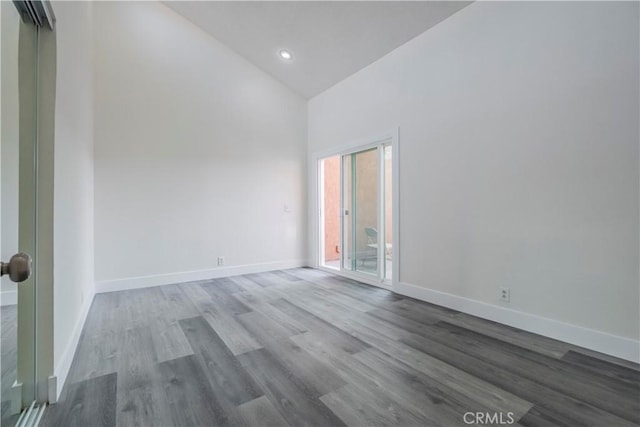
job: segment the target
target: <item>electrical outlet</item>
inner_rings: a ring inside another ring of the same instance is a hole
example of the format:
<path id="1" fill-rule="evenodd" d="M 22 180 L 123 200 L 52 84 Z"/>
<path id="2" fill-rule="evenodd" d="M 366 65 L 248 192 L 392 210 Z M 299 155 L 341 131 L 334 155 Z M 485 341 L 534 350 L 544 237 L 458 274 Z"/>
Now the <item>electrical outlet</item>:
<path id="1" fill-rule="evenodd" d="M 504 302 L 510 302 L 510 288 L 502 287 L 499 288 L 500 292 L 500 300 Z"/>
<path id="2" fill-rule="evenodd" d="M 219 257 L 218 256 L 217 261 L 218 266 L 223 266 L 225 263 L 225 258 L 223 257 Z"/>

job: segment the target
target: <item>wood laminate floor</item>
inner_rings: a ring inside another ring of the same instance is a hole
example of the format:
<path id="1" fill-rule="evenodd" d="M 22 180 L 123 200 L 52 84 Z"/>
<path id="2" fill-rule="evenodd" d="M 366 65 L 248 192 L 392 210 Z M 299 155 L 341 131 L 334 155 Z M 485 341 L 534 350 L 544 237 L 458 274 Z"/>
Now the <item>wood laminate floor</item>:
<path id="1" fill-rule="evenodd" d="M 14 425 L 18 417 L 11 414 L 11 393 L 12 387 L 16 379 L 17 363 L 17 305 L 7 305 L 0 307 L 0 391 L 0 425 L 3 427 L 10 427 Z"/>
<path id="2" fill-rule="evenodd" d="M 473 418 L 465 413 L 482 413 L 525 426 L 637 426 L 640 421 L 640 373 L 638 365 L 379 289 L 313 269 L 304 268 L 95 295 L 61 399 L 47 410 L 42 423 L 47 426 L 378 426 L 464 426 Z"/>

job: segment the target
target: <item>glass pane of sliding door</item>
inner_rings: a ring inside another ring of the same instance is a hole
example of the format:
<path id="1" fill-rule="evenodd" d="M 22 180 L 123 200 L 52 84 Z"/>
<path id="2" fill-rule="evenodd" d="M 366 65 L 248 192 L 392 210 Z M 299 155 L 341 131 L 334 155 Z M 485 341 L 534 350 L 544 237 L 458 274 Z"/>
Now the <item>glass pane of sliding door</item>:
<path id="1" fill-rule="evenodd" d="M 340 178 L 341 174 L 340 167 L 341 156 L 337 155 L 320 160 L 319 167 L 320 199 L 320 225 L 321 229 L 320 236 L 320 264 L 325 267 L 340 270 L 341 211 L 341 202 L 340 197 L 341 193 Z"/>
<path id="2" fill-rule="evenodd" d="M 354 160 L 351 155 L 346 155 L 342 157 L 342 219 L 342 239 L 343 243 L 342 260 L 342 268 L 345 270 L 354 270 L 355 260 L 352 252 L 353 244 L 353 229 L 352 225 L 353 209 L 352 203 L 353 193 L 352 189 L 353 183 L 352 173 Z"/>
<path id="3" fill-rule="evenodd" d="M 379 270 L 378 237 L 378 205 L 379 201 L 378 166 L 378 148 L 368 150 L 350 154 L 343 157 L 345 176 L 345 197 L 344 202 L 345 210 L 344 221 L 345 237 L 350 249 L 345 264 L 351 270 L 377 276 Z"/>

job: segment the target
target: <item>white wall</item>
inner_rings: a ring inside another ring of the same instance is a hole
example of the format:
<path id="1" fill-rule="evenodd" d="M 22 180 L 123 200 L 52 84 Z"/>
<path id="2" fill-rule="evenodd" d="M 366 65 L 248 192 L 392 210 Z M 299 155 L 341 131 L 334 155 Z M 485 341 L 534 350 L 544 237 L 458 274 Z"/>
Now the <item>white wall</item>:
<path id="1" fill-rule="evenodd" d="M 0 259 L 5 262 L 18 251 L 18 180 L 19 140 L 19 110 L 18 87 L 18 40 L 20 17 L 12 2 L 1 2 L 1 50 L 2 54 L 1 67 L 2 114 L 0 156 L 0 194 L 1 200 L 0 219 Z M 1 278 L 0 293 L 1 304 L 16 304 L 17 298 L 15 285 L 7 276 Z"/>
<path id="2" fill-rule="evenodd" d="M 164 5 L 153 2 L 104 2 L 95 4 L 95 254 L 98 291 L 165 283 L 212 275 L 218 270 L 228 273 L 241 270 L 217 269 L 217 256 L 225 256 L 227 266 L 259 266 L 269 268 L 306 263 L 306 209 L 303 197 L 306 186 L 306 101 L 289 90 Z M 292 212 L 284 212 L 285 203 Z"/>
<path id="3" fill-rule="evenodd" d="M 401 282 L 499 306 L 498 287 L 511 287 L 511 301 L 503 307 L 637 341 L 639 333 L 639 209 L 638 145 L 639 141 L 639 46 L 638 3 L 508 2 L 481 2 L 475 3 L 309 102 L 309 148 L 312 153 L 400 126 L 400 164 Z"/>
<path id="4" fill-rule="evenodd" d="M 93 80 L 92 55 L 92 4 L 88 2 L 55 2 L 53 5 L 57 20 L 57 70 L 56 93 L 54 211 L 54 365 L 60 391 L 69 368 L 87 311 L 94 294 L 93 183 Z"/>

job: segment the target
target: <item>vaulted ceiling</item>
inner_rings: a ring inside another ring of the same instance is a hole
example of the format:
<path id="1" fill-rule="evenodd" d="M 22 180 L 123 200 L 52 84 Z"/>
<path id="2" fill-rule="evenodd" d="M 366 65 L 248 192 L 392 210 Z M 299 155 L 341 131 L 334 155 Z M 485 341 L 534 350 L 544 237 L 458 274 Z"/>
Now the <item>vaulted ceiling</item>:
<path id="1" fill-rule="evenodd" d="M 448 17 L 470 3 L 453 1 L 209 1 L 166 1 L 165 4 L 304 97 L 311 98 L 380 58 Z M 294 59 L 287 61 L 278 55 L 283 48 L 292 53 Z"/>

